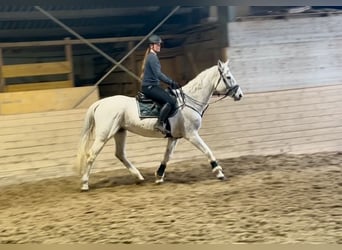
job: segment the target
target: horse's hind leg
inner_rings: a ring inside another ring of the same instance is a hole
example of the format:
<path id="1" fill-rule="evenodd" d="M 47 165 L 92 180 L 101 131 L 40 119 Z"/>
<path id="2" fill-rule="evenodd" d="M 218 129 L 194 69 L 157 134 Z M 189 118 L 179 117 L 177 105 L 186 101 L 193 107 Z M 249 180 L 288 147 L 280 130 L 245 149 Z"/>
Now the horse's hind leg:
<path id="1" fill-rule="evenodd" d="M 169 138 L 168 141 L 165 153 L 164 152 L 164 157 L 158 169 L 155 173 L 155 177 L 156 177 L 155 183 L 159 184 L 164 182 L 165 172 L 165 171 L 167 164 L 171 157 L 177 144 L 178 140 L 174 138 Z"/>
<path id="2" fill-rule="evenodd" d="M 84 191 L 88 191 L 89 189 L 89 178 L 91 170 L 93 166 L 95 160 L 98 154 L 99 154 L 106 142 L 107 141 L 101 140 L 103 139 L 96 138 L 94 142 L 87 155 L 87 166 L 85 171 L 82 176 L 82 183 L 81 190 Z"/>
<path id="3" fill-rule="evenodd" d="M 116 147 L 116 151 L 115 155 L 127 168 L 131 173 L 131 174 L 135 176 L 139 182 L 143 181 L 145 179 L 144 178 L 136 167 L 126 158 L 125 149 L 125 145 L 127 133 L 127 131 L 123 129 L 122 129 L 118 131 L 114 136 Z"/>

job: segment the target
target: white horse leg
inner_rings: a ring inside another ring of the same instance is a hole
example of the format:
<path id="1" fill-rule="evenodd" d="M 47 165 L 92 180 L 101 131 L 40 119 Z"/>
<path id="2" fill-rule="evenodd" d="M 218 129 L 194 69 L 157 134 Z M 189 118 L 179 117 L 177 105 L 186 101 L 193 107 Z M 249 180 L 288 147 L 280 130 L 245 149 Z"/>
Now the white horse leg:
<path id="1" fill-rule="evenodd" d="M 165 171 L 167 164 L 171 157 L 177 144 L 178 140 L 174 138 L 169 138 L 168 141 L 165 153 L 164 152 L 164 157 L 158 169 L 155 173 L 155 177 L 156 177 L 155 183 L 159 184 L 164 182 L 165 172 Z"/>
<path id="2" fill-rule="evenodd" d="M 136 177 L 139 182 L 144 181 L 144 178 L 136 167 L 126 158 L 125 151 L 125 146 L 127 131 L 125 130 L 119 130 L 114 136 L 115 141 L 116 145 L 116 151 L 115 155 L 127 168 L 131 173 L 132 174 Z"/>
<path id="3" fill-rule="evenodd" d="M 206 155 L 210 163 L 212 168 L 212 172 L 217 176 L 215 177 L 221 180 L 224 180 L 225 178 L 222 167 L 219 165 L 218 165 L 217 161 L 209 147 L 206 144 L 199 135 L 198 133 L 194 133 L 188 138 L 187 138 L 190 142 Z"/>
<path id="4" fill-rule="evenodd" d="M 89 178 L 91 170 L 93 166 L 95 160 L 98 154 L 99 154 L 106 142 L 104 140 L 96 138 L 92 146 L 89 151 L 89 152 L 87 156 L 87 166 L 86 170 L 83 174 L 82 179 L 82 183 L 81 190 L 84 191 L 88 191 L 89 189 Z"/>

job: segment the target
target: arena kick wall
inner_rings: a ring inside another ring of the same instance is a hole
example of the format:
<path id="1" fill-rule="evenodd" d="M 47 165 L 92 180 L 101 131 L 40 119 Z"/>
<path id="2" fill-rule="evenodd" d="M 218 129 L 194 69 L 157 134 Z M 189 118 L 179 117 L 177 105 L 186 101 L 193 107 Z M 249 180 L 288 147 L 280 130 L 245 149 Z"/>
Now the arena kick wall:
<path id="1" fill-rule="evenodd" d="M 341 57 L 341 28 L 333 24 L 341 21 L 341 16 L 324 17 L 284 20 L 268 20 L 246 23 L 229 23 L 231 44 L 227 52 L 232 62 L 232 70 L 238 81 L 247 94 L 240 102 L 234 102 L 229 98 L 211 105 L 205 114 L 200 134 L 210 147 L 218 159 L 250 155 L 263 155 L 289 153 L 309 153 L 342 150 L 342 92 Z M 0 115 L 0 185 L 73 175 L 72 166 L 76 156 L 77 146 L 86 108 L 15 115 Z M 145 138 L 129 133 L 127 144 L 127 157 L 143 172 L 146 167 L 157 168 L 165 150 L 166 140 Z M 197 167 L 207 167 L 209 176 L 210 167 L 202 153 L 187 142 L 181 139 L 169 167 L 172 171 L 172 164 L 185 160 L 200 159 L 204 162 Z M 114 157 L 113 141 L 109 141 L 96 161 L 94 172 L 122 168 L 122 164 Z M 323 25 L 319 35 L 315 25 Z M 278 32 L 276 25 L 283 30 Z M 225 171 L 230 171 L 224 166 Z"/>
<path id="2" fill-rule="evenodd" d="M 210 106 L 205 114 L 200 134 L 211 148 L 219 160 L 227 158 L 248 155 L 263 155 L 289 153 L 305 153 L 342 150 L 342 85 L 336 85 L 294 90 L 247 94 L 243 100 L 236 102 L 230 99 L 223 100 Z M 73 175 L 72 166 L 75 159 L 79 137 L 86 109 L 75 109 L 71 110 L 26 114 L 1 116 L 0 125 L 0 185 L 50 178 Z M 167 140 L 146 138 L 129 133 L 127 141 L 127 156 L 142 172 L 145 167 L 158 167 L 163 155 Z M 186 141 L 181 140 L 177 148 L 169 167 L 172 171 L 172 165 L 180 161 L 194 159 L 202 159 L 204 163 L 197 167 L 206 167 L 210 176 L 210 168 L 206 159 L 199 150 Z M 96 162 L 94 172 L 98 171 L 111 170 L 124 167 L 114 156 L 114 150 L 113 141 L 109 141 L 99 156 Z"/>

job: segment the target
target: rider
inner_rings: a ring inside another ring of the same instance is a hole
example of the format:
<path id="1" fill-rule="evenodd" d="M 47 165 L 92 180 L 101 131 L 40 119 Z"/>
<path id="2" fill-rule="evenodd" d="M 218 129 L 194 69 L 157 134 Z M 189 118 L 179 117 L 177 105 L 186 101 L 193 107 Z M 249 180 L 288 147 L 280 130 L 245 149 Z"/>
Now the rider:
<path id="1" fill-rule="evenodd" d="M 169 85 L 172 89 L 176 89 L 180 87 L 176 82 L 167 76 L 161 71 L 161 67 L 159 59 L 156 53 L 160 52 L 162 40 L 159 36 L 154 34 L 149 37 L 149 45 L 147 49 L 143 60 L 142 67 L 142 72 L 141 76 L 142 82 L 142 86 L 141 90 L 145 96 L 153 100 L 162 106 L 155 128 L 165 134 L 169 133 L 166 128 L 166 121 L 168 117 L 176 108 L 176 100 L 167 92 L 160 86 L 160 81 L 162 81 Z"/>

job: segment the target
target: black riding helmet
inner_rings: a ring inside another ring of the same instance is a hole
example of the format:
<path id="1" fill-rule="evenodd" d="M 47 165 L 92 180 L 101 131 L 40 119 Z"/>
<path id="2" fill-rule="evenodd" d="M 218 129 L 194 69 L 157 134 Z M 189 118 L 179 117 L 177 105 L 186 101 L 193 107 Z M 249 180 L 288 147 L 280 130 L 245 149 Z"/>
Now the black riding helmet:
<path id="1" fill-rule="evenodd" d="M 154 34 L 150 36 L 148 40 L 149 40 L 149 44 L 154 44 L 161 43 L 163 42 L 161 38 L 157 35 Z"/>

